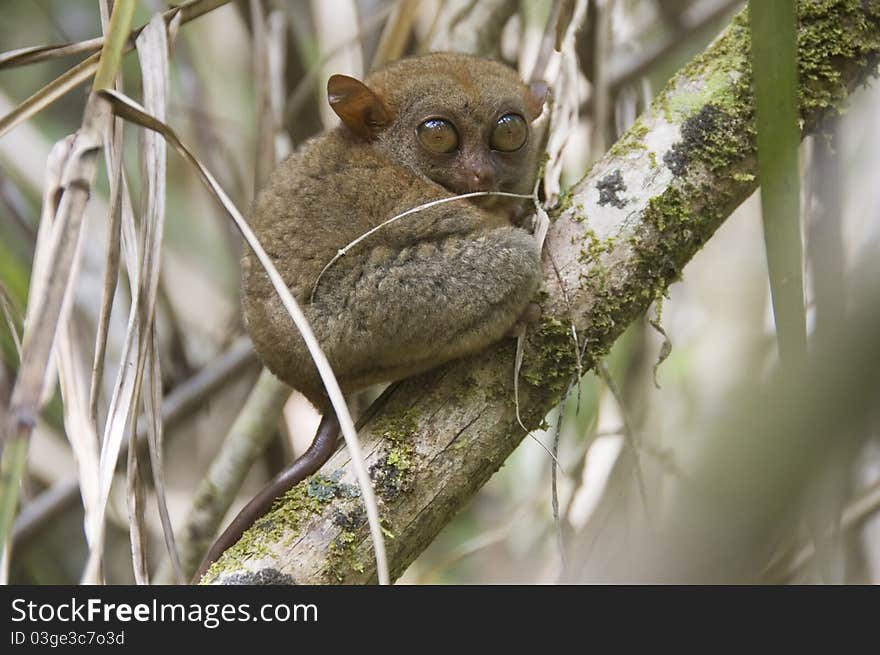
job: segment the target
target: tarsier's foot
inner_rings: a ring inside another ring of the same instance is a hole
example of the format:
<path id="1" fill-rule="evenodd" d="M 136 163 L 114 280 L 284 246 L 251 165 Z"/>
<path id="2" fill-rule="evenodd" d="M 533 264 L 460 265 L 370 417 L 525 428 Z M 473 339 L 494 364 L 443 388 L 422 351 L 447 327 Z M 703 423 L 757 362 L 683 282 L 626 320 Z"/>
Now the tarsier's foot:
<path id="1" fill-rule="evenodd" d="M 536 323 L 540 321 L 542 314 L 541 306 L 537 303 L 529 302 L 517 320 L 508 332 L 508 337 L 518 337 L 524 334 L 528 326 Z"/>

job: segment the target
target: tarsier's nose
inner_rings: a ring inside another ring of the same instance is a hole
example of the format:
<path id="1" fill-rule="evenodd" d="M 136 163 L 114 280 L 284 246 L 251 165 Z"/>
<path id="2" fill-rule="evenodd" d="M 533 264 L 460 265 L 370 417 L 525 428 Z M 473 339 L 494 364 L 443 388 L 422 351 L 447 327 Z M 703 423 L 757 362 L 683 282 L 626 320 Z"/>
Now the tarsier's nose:
<path id="1" fill-rule="evenodd" d="M 469 177 L 468 182 L 473 191 L 483 191 L 490 190 L 495 183 L 495 173 L 491 166 L 487 165 L 476 165 L 469 172 Z"/>

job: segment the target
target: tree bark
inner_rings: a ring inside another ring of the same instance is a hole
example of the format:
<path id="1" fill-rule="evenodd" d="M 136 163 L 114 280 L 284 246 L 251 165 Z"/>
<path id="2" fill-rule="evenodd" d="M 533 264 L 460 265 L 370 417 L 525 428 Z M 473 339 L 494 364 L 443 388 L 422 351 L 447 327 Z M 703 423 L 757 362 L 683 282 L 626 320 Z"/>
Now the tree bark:
<path id="1" fill-rule="evenodd" d="M 705 52 L 680 71 L 617 144 L 561 199 L 545 242 L 541 324 L 530 330 L 519 385 L 520 414 L 527 428 L 537 427 L 571 382 L 597 362 L 626 328 L 681 275 L 682 269 L 731 212 L 756 189 L 756 152 L 748 22 L 743 11 Z M 380 398 L 377 412 L 359 432 L 380 503 L 392 575 L 398 577 L 489 478 L 525 436 L 516 418 L 513 381 L 515 343 L 509 339 L 474 357 L 399 383 Z M 339 451 L 316 477 L 291 490 L 283 503 L 257 523 L 211 569 L 204 580 L 217 583 L 371 583 L 377 576 L 364 514 L 345 451 Z M 805 134 L 825 116 L 840 110 L 850 92 L 876 70 L 880 52 L 880 2 L 856 0 L 801 0 L 799 7 L 800 110 Z"/>

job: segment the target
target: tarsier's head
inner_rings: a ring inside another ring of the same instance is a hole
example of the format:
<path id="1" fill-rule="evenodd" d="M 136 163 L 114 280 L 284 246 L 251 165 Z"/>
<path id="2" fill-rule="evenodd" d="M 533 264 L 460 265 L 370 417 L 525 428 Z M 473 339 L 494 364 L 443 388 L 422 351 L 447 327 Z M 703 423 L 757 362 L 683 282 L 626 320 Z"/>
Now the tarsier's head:
<path id="1" fill-rule="evenodd" d="M 522 82 L 514 70 L 498 62 L 462 54 L 438 53 L 399 61 L 368 76 L 364 82 L 342 75 L 333 75 L 328 82 L 328 98 L 331 106 L 351 132 L 387 151 L 392 158 L 455 193 L 495 190 L 530 193 L 534 178 L 538 146 L 531 124 L 542 112 L 547 90 L 543 83 L 528 85 Z"/>

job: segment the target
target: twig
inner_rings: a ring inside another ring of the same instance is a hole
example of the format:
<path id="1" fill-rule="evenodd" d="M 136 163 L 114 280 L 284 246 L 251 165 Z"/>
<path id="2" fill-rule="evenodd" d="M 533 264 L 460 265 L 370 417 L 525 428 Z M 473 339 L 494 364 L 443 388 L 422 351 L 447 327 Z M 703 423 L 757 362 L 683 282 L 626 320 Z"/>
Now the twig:
<path id="1" fill-rule="evenodd" d="M 12 524 L 20 492 L 20 483 L 25 467 L 27 454 L 28 440 L 27 435 L 18 434 L 9 439 L 3 449 L 0 461 L 0 535 L 8 534 L 8 526 Z M 9 540 L 3 539 L 0 544 L 6 555 L 11 550 Z M 8 569 L 8 559 L 4 555 L 4 571 Z"/>
<path id="2" fill-rule="evenodd" d="M 417 579 L 417 584 L 431 584 L 438 573 L 460 561 L 490 547 L 502 542 L 507 539 L 516 528 L 521 525 L 523 521 L 533 509 L 533 503 L 523 503 L 505 523 L 484 532 L 458 545 L 441 560 L 433 564 L 419 575 Z"/>
<path id="3" fill-rule="evenodd" d="M 126 473 L 127 501 L 129 531 L 133 570 L 136 585 L 149 585 L 149 576 L 146 557 L 147 532 L 144 517 L 144 486 L 140 471 L 135 444 L 136 436 L 133 428 L 129 433 Z M 137 416 L 133 414 L 132 422 Z"/>
<path id="4" fill-rule="evenodd" d="M 440 0 L 437 4 L 434 14 L 418 46 L 416 53 L 421 56 L 429 51 L 431 43 L 435 37 L 440 24 L 440 21 L 445 8 L 446 0 Z"/>
<path id="5" fill-rule="evenodd" d="M 513 383 L 515 414 L 517 422 L 524 432 L 548 454 L 552 460 L 554 465 L 553 467 L 554 475 L 557 468 L 561 470 L 566 477 L 570 476 L 561 466 L 556 455 L 556 452 L 543 443 L 535 434 L 524 425 L 520 413 L 519 390 L 519 376 L 522 364 L 522 360 L 524 351 L 525 335 L 521 333 L 517 340 L 517 347 L 514 364 L 514 379 Z"/>
<path id="6" fill-rule="evenodd" d="M 271 89 L 268 47 L 268 29 L 262 0 L 249 0 L 252 41 L 252 51 L 253 71 L 256 101 L 257 132 L 255 160 L 255 189 L 261 189 L 277 162 L 274 145 L 274 128 L 275 116 L 272 111 L 272 105 L 270 97 Z"/>
<path id="7" fill-rule="evenodd" d="M 104 43 L 104 35 L 78 42 L 55 45 L 38 46 L 19 49 L 0 54 L 0 69 L 36 63 L 46 60 L 83 52 L 100 50 Z M 180 12 L 181 22 L 186 23 L 229 2 L 231 0 L 188 0 L 173 7 L 162 14 L 167 23 Z M 134 42 L 136 38 L 147 25 L 143 25 L 128 34 L 125 53 L 134 49 Z"/>

